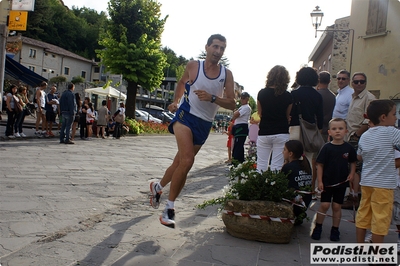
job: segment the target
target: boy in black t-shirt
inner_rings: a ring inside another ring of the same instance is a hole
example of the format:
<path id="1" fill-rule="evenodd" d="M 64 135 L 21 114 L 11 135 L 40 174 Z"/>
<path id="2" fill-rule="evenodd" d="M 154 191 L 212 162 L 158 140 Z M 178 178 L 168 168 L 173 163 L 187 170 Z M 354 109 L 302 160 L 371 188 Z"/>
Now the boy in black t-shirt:
<path id="1" fill-rule="evenodd" d="M 316 225 L 311 236 L 313 240 L 318 240 L 321 238 L 322 226 L 325 216 L 324 214 L 327 212 L 332 202 L 332 212 L 333 214 L 330 238 L 331 241 L 340 241 L 340 236 L 339 227 L 341 216 L 341 205 L 343 201 L 347 185 L 348 185 L 347 181 L 351 181 L 353 179 L 355 172 L 357 156 L 355 150 L 351 145 L 344 141 L 344 138 L 347 132 L 347 126 L 345 120 L 338 118 L 334 118 L 329 123 L 328 133 L 333 140 L 329 143 L 325 144 L 320 151 L 316 160 L 317 166 L 317 170 L 318 188 L 321 192 L 321 201 L 316 220 Z"/>

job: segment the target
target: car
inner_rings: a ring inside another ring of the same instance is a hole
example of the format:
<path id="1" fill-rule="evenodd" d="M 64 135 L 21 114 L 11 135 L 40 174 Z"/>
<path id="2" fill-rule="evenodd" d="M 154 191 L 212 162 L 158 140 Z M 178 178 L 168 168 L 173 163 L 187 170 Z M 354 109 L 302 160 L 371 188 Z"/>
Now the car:
<path id="1" fill-rule="evenodd" d="M 162 120 L 159 119 L 154 117 L 146 111 L 142 110 L 136 110 L 144 114 L 144 116 L 148 118 L 148 122 L 161 123 L 162 123 Z"/>
<path id="2" fill-rule="evenodd" d="M 168 123 L 172 121 L 173 117 L 170 116 L 167 112 L 163 111 L 161 114 L 162 118 L 162 121 L 165 123 L 169 122 Z"/>
<path id="3" fill-rule="evenodd" d="M 139 110 L 135 110 L 135 119 L 138 121 L 143 121 L 147 122 L 148 120 L 148 116 L 147 116 Z"/>
<path id="4" fill-rule="evenodd" d="M 139 110 L 145 111 L 151 114 L 152 116 L 161 120 L 163 120 L 163 115 L 161 114 L 165 111 L 162 108 L 154 106 L 151 106 L 151 108 L 145 107 L 144 107 Z"/>

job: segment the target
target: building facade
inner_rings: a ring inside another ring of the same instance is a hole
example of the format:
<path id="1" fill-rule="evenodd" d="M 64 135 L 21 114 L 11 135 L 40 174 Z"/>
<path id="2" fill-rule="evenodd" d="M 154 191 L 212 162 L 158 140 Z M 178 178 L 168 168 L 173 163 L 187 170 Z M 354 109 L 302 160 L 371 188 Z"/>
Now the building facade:
<path id="1" fill-rule="evenodd" d="M 325 70 L 330 72 L 334 78 L 340 69 L 348 69 L 351 73 L 358 72 L 364 72 L 368 78 L 368 84 L 367 89 L 373 93 L 378 98 L 392 99 L 400 102 L 400 86 L 398 82 L 400 73 L 400 29 L 399 25 L 400 9 L 400 1 L 396 0 L 352 0 L 351 11 L 351 16 L 336 20 L 334 25 L 330 26 L 321 36 L 319 41 L 313 50 L 309 57 L 309 61 L 313 61 L 313 66 L 319 70 Z M 331 82 L 331 90 L 337 91 L 336 82 Z M 339 30 L 348 30 L 347 32 Z M 327 62 L 326 66 L 323 62 Z"/>
<path id="2" fill-rule="evenodd" d="M 13 59 L 24 66 L 47 79 L 50 79 L 57 76 L 62 76 L 66 77 L 67 81 L 71 81 L 75 77 L 83 77 L 88 83 L 100 79 L 100 72 L 96 73 L 96 69 L 99 69 L 96 62 L 85 58 L 54 45 L 22 36 L 17 36 L 15 37 L 9 37 L 8 41 L 12 42 L 14 38 L 21 38 L 22 43 L 22 47 L 15 55 Z"/>

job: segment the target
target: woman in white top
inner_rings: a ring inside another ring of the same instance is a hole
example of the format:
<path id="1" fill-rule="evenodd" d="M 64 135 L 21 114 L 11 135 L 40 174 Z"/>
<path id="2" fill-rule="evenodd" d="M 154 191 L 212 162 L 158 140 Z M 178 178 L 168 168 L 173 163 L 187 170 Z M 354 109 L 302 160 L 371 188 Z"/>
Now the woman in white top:
<path id="1" fill-rule="evenodd" d="M 92 137 L 92 126 L 94 121 L 95 115 L 93 109 L 93 105 L 90 101 L 88 104 L 88 108 L 86 114 L 86 120 L 88 139 L 90 140 Z"/>

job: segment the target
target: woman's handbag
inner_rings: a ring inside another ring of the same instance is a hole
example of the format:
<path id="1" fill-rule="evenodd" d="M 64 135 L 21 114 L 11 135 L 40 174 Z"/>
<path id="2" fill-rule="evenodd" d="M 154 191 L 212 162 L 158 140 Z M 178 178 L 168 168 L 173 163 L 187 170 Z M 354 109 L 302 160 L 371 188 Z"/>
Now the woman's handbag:
<path id="1" fill-rule="evenodd" d="M 125 116 L 124 114 L 120 114 L 120 113 L 116 115 L 114 119 L 114 121 L 122 124 L 125 120 Z"/>
<path id="2" fill-rule="evenodd" d="M 319 152 L 322 147 L 325 143 L 325 142 L 316 124 L 314 123 L 310 123 L 303 119 L 301 114 L 299 114 L 300 132 L 300 140 L 303 144 L 305 152 Z"/>
<path id="3" fill-rule="evenodd" d="M 325 142 L 318 128 L 316 123 L 310 123 L 302 118 L 302 114 L 300 106 L 300 103 L 297 104 L 298 110 L 300 129 L 300 140 L 303 144 L 304 148 L 304 151 L 309 152 L 316 153 L 314 152 L 319 152 L 322 147 L 325 143 Z"/>
<path id="4" fill-rule="evenodd" d="M 21 101 L 18 97 L 14 96 L 13 95 L 14 99 L 14 108 L 15 112 L 20 113 L 23 111 L 23 107 L 22 106 Z"/>

